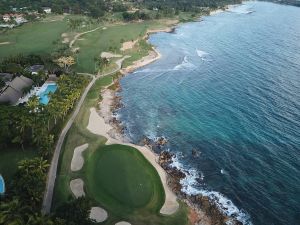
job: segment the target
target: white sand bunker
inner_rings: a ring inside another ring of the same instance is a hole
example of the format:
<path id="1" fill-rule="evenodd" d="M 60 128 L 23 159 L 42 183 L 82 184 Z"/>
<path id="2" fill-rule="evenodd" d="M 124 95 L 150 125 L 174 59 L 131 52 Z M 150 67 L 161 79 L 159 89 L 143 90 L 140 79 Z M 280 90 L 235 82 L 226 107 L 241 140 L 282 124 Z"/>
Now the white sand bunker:
<path id="1" fill-rule="evenodd" d="M 70 42 L 69 37 L 68 39 L 67 37 L 63 39 L 62 43 L 65 44 Z"/>
<path id="2" fill-rule="evenodd" d="M 121 221 L 115 224 L 116 225 L 131 225 L 131 224 L 125 221 Z"/>
<path id="3" fill-rule="evenodd" d="M 86 144 L 84 144 L 75 148 L 74 151 L 73 157 L 71 163 L 71 170 L 74 171 L 78 171 L 82 169 L 84 163 L 84 159 L 82 155 L 82 154 L 88 147 L 89 146 L 87 142 Z"/>
<path id="4" fill-rule="evenodd" d="M 72 50 L 72 52 L 76 53 L 74 52 L 79 52 L 80 48 L 81 47 L 78 47 L 70 49 Z"/>
<path id="5" fill-rule="evenodd" d="M 112 127 L 108 124 L 106 124 L 104 118 L 98 115 L 95 108 L 91 108 L 90 110 L 91 114 L 90 112 L 89 122 L 87 128 L 91 133 L 97 134 L 102 136 L 107 137 L 107 133 Z"/>
<path id="6" fill-rule="evenodd" d="M 85 196 L 84 189 L 83 190 L 84 183 L 82 179 L 78 178 L 79 179 L 75 179 L 70 182 L 70 187 L 72 192 L 76 198 L 78 198 L 84 196 Z"/>
<path id="7" fill-rule="evenodd" d="M 6 45 L 10 44 L 10 42 L 0 42 L 0 45 Z"/>
<path id="8" fill-rule="evenodd" d="M 101 54 L 101 58 L 109 58 L 107 59 L 112 58 L 119 58 L 123 56 L 119 54 L 114 54 L 110 52 L 102 52 Z"/>
<path id="9" fill-rule="evenodd" d="M 92 207 L 90 213 L 89 218 L 97 222 L 97 223 L 102 222 L 106 220 L 108 216 L 107 212 L 103 209 L 99 207 Z"/>

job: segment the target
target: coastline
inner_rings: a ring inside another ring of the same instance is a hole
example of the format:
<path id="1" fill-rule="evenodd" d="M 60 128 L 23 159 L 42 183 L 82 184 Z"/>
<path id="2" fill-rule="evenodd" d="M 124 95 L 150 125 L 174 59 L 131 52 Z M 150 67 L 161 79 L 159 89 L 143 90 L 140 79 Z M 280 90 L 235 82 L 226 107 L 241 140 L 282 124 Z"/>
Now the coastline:
<path id="1" fill-rule="evenodd" d="M 107 138 L 106 144 L 116 144 L 127 145 L 135 148 L 142 153 L 147 160 L 152 164 L 157 171 L 161 179 L 164 189 L 166 197 L 165 202 L 159 213 L 170 215 L 176 212 L 179 206 L 177 199 L 179 199 L 187 204 L 189 208 L 189 212 L 188 216 L 189 220 L 192 224 L 200 224 L 205 225 L 218 224 L 218 225 L 225 224 L 240 225 L 244 224 L 232 217 L 226 215 L 208 196 L 204 196 L 200 194 L 196 195 L 188 195 L 181 190 L 181 184 L 180 182 L 185 176 L 184 172 L 180 171 L 178 168 L 172 167 L 172 163 L 173 155 L 165 151 L 158 155 L 152 149 L 153 145 L 150 144 L 149 140 L 144 140 L 144 146 L 142 146 L 130 143 L 123 135 L 123 128 L 120 122 L 112 116 L 113 111 L 118 109 L 121 107 L 120 98 L 114 94 L 120 90 L 119 80 L 123 77 L 121 76 L 111 84 L 117 84 L 117 89 L 112 91 L 107 87 L 101 92 L 102 100 L 99 104 L 99 108 L 98 112 L 95 108 L 91 108 L 91 113 L 88 128 L 93 133 L 103 136 Z M 161 58 L 161 53 L 153 46 L 148 55 L 134 62 L 129 66 L 120 70 L 120 73 L 124 76 Z M 173 33 L 179 23 L 177 22 L 170 27 L 163 29 L 151 30 L 147 30 L 146 34 L 142 39 L 147 40 L 151 34 L 162 32 Z M 217 14 L 227 10 L 232 6 L 228 6 L 224 9 L 218 9 L 210 12 L 208 16 Z"/>
<path id="2" fill-rule="evenodd" d="M 125 75 L 126 74 L 130 73 L 140 68 L 152 63 L 153 62 L 161 58 L 161 54 L 160 53 L 156 48 L 152 46 L 152 50 L 149 51 L 147 56 L 145 56 L 138 60 L 133 62 L 132 64 L 127 67 L 120 70 L 121 74 Z M 170 33 L 174 31 L 175 29 L 175 27 L 178 23 L 178 21 L 174 22 L 171 27 L 168 27 L 164 29 L 147 30 L 146 35 L 143 36 L 142 40 L 147 40 L 147 43 L 151 34 L 162 32 Z"/>

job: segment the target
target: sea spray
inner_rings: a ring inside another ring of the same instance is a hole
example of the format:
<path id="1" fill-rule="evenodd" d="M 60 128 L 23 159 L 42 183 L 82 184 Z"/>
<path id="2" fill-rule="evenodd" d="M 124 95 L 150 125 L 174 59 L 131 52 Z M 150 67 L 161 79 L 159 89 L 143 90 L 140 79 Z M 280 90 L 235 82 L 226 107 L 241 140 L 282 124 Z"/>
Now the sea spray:
<path id="1" fill-rule="evenodd" d="M 206 190 L 207 189 L 197 187 L 199 183 L 198 180 L 203 180 L 204 176 L 202 172 L 200 172 L 193 168 L 187 168 L 181 163 L 179 159 L 181 154 L 179 153 L 173 157 L 170 166 L 175 168 L 181 171 L 185 174 L 185 178 L 181 179 L 180 183 L 182 187 L 181 191 L 191 196 L 194 195 L 200 195 L 208 197 L 218 208 L 222 212 L 227 216 L 235 219 L 241 222 L 245 225 L 252 225 L 251 219 L 249 214 L 243 210 L 238 209 L 238 207 L 234 205 L 234 203 L 222 194 L 218 192 L 214 191 Z"/>

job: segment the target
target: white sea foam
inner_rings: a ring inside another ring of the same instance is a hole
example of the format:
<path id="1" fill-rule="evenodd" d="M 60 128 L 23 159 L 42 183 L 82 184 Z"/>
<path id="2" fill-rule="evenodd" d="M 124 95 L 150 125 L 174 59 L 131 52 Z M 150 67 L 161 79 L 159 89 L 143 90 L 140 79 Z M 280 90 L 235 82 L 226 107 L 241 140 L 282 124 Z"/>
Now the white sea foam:
<path id="1" fill-rule="evenodd" d="M 199 50 L 197 49 L 196 51 L 198 56 L 201 58 L 202 58 L 206 55 L 208 55 L 208 53 L 204 51 Z"/>
<path id="2" fill-rule="evenodd" d="M 195 65 L 190 62 L 189 63 L 188 56 L 185 56 L 182 62 L 174 67 L 173 70 L 178 70 L 191 68 L 195 68 Z"/>
<path id="3" fill-rule="evenodd" d="M 227 11 L 238 14 L 250 14 L 254 12 L 252 9 L 245 5 L 241 5 L 243 6 L 234 7 L 230 7 Z"/>
<path id="4" fill-rule="evenodd" d="M 179 162 L 177 154 L 172 163 L 171 166 L 175 167 L 179 169 L 185 173 L 186 177 L 180 181 L 182 187 L 182 191 L 187 194 L 191 195 L 195 195 L 200 194 L 209 197 L 210 200 L 214 202 L 219 209 L 225 214 L 234 218 L 241 222 L 245 225 L 252 225 L 249 214 L 244 211 L 237 208 L 232 201 L 219 192 L 202 189 L 197 188 L 196 186 L 198 183 L 197 179 L 204 180 L 204 175 L 196 170 L 192 168 L 190 169 L 186 169 L 183 164 Z M 226 223 L 229 225 L 232 224 L 230 220 Z"/>
<path id="5" fill-rule="evenodd" d="M 212 61 L 210 57 L 209 53 L 206 52 L 198 49 L 196 49 L 197 55 L 202 59 L 200 60 L 207 61 Z"/>

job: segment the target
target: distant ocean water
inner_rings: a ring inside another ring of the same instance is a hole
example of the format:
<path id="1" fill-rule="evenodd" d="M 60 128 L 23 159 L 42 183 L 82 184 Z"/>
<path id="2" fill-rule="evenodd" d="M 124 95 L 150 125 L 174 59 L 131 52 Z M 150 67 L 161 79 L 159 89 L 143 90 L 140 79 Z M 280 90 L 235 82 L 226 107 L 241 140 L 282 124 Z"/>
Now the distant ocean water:
<path id="1" fill-rule="evenodd" d="M 261 2 L 247 2 L 228 11 L 213 16 L 205 17 L 203 21 L 179 25 L 174 34 L 162 33 L 152 35 L 150 41 L 162 54 L 162 58 L 154 63 L 136 71 L 121 80 L 122 89 L 120 93 L 124 107 L 118 111 L 118 116 L 127 128 L 126 134 L 134 142 L 139 142 L 144 135 L 153 138 L 163 136 L 169 140 L 167 147 L 178 156 L 175 165 L 188 172 L 188 177 L 183 181 L 184 191 L 191 194 L 200 193 L 210 196 L 227 214 L 233 215 L 245 224 L 266 225 L 300 225 L 300 8 Z M 193 149 L 199 153 L 195 158 L 192 153 Z"/>

